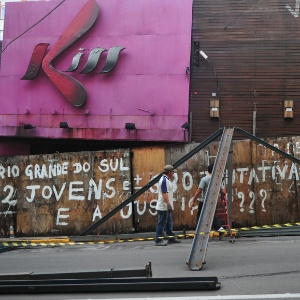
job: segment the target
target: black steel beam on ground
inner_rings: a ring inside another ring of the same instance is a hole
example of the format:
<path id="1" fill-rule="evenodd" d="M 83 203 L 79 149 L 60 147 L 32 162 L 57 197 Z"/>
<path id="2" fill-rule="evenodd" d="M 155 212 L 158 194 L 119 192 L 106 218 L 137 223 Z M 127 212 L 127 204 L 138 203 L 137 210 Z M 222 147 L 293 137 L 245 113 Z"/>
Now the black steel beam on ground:
<path id="1" fill-rule="evenodd" d="M 300 226 L 287 226 L 289 227 L 273 228 L 262 228 L 245 230 L 239 230 L 237 234 L 236 233 L 236 237 L 246 237 L 265 236 L 283 236 L 292 235 L 296 236 L 300 235 Z"/>
<path id="2" fill-rule="evenodd" d="M 220 284 L 217 277 L 179 277 L 177 278 L 140 278 L 100 279 L 76 279 L 48 280 L 0 280 L 0 294 L 17 294 L 54 293 L 72 293 L 83 292 L 87 293 L 96 292 L 124 292 L 157 291 L 181 291 L 204 290 L 215 290 L 220 289 Z"/>
<path id="3" fill-rule="evenodd" d="M 131 203 L 134 200 L 145 192 L 150 188 L 156 183 L 158 182 L 163 173 L 161 173 L 147 184 L 132 195 L 111 211 L 98 221 L 93 224 L 79 235 L 81 236 L 86 235 L 92 232 L 92 230 L 93 230 L 101 225 L 127 205 Z M 217 131 L 192 150 L 190 152 L 185 155 L 179 160 L 173 164 L 173 167 L 176 168 L 190 158 L 195 154 L 208 145 L 214 140 L 222 134 L 223 130 L 224 129 L 220 129 Z"/>
<path id="4" fill-rule="evenodd" d="M 1 253 L 9 251 L 14 250 L 14 248 L 10 246 L 4 246 L 0 245 L 0 253 Z"/>
<path id="5" fill-rule="evenodd" d="M 117 270 L 113 269 L 106 271 L 84 272 L 60 273 L 27 273 L 5 274 L 0 274 L 0 280 L 8 281 L 12 280 L 35 281 L 35 280 L 39 281 L 44 280 L 75 279 L 91 279 L 110 278 L 114 278 L 143 277 L 147 278 L 152 277 L 152 273 L 151 262 L 144 267 L 144 269 L 133 269 Z"/>
<path id="6" fill-rule="evenodd" d="M 262 145 L 283 156 L 300 165 L 300 160 L 275 147 L 269 144 L 244 130 L 238 127 L 235 127 L 235 130 L 240 133 L 244 135 Z"/>

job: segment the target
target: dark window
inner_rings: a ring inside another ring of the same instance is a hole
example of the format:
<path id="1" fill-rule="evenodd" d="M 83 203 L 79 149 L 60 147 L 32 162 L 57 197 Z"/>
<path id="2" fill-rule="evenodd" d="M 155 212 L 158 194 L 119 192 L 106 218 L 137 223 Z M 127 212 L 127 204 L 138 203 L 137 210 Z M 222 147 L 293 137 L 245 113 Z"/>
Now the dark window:
<path id="1" fill-rule="evenodd" d="M 3 5 L 1 5 L 0 15 L 0 19 L 4 20 L 2 19 L 4 19 L 5 11 L 5 6 Z"/>

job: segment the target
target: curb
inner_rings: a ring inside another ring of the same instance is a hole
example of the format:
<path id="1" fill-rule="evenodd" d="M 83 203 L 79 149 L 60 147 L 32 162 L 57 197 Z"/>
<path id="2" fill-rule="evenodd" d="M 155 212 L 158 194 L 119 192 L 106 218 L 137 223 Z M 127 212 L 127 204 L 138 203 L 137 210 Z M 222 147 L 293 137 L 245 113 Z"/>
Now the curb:
<path id="1" fill-rule="evenodd" d="M 144 233 L 121 234 L 113 235 L 104 235 L 82 236 L 74 236 L 66 237 L 68 236 L 58 237 L 36 237 L 4 238 L 0 238 L 0 246 L 3 245 L 4 247 L 35 246 L 39 245 L 43 246 L 66 245 L 64 244 L 75 245 L 88 243 L 91 244 L 99 244 L 128 242 L 141 241 L 154 241 L 155 232 L 146 232 Z M 224 237 L 230 237 L 232 238 L 245 236 L 263 236 L 286 235 L 300 235 L 300 222 L 295 223 L 288 223 L 281 225 L 277 224 L 270 226 L 262 226 L 244 227 L 239 229 L 223 230 Z M 188 232 L 180 232 L 174 232 L 176 238 L 183 239 L 192 238 L 196 235 L 194 231 Z M 213 239 L 219 237 L 219 233 L 215 231 L 210 231 L 209 237 Z M 205 234 L 201 232 L 198 234 Z"/>
<path id="2" fill-rule="evenodd" d="M 42 238 L 44 239 L 36 238 L 28 238 L 24 239 L 20 238 L 8 239 L 0 239 L 0 245 L 7 247 L 26 247 L 31 246 L 35 247 L 37 246 L 41 246 L 70 245 L 96 244 L 122 243 L 125 242 L 150 241 L 154 241 L 155 233 L 140 233 L 138 234 L 128 234 L 112 236 L 78 236 L 59 238 Z M 194 232 L 188 233 L 175 233 L 176 238 L 183 239 L 194 238 L 195 234 Z M 214 231 L 210 232 L 210 238 L 219 237 L 219 233 Z M 225 232 L 224 236 L 231 236 Z"/>
<path id="3" fill-rule="evenodd" d="M 71 240 L 67 237 L 63 237 L 65 238 L 42 238 L 44 239 L 38 238 L 12 238 L 0 239 L 0 246 L 2 243 L 5 247 L 6 246 L 10 244 L 23 244 L 21 243 L 30 244 L 48 244 L 52 243 L 54 244 L 65 243 L 69 243 L 70 241 Z"/>

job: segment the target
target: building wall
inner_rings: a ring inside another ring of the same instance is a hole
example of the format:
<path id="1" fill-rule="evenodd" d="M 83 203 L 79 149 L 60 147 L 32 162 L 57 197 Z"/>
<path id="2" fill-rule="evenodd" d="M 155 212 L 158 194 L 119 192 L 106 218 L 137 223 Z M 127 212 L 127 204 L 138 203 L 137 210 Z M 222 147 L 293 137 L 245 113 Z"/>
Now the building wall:
<path id="1" fill-rule="evenodd" d="M 0 2 L 0 41 L 4 40 L 3 39 L 4 20 L 5 10 L 5 4 L 9 2 L 17 2 L 34 1 L 51 1 L 49 0 L 3 0 L 1 1 Z"/>
<path id="2" fill-rule="evenodd" d="M 165 164 L 173 164 L 197 146 L 197 144 L 186 144 L 181 146 L 134 148 L 132 156 L 129 149 L 105 151 L 70 153 L 47 155 L 23 156 L 2 158 L 0 168 L 0 215 L 0 227 L 6 233 L 10 223 L 14 225 L 17 236 L 37 236 L 50 235 L 54 232 L 63 235 L 78 235 L 120 204 L 161 172 Z M 233 158 L 232 215 L 233 227 L 258 226 L 299 222 L 300 217 L 300 205 L 298 188 L 300 183 L 299 177 L 300 167 L 266 148 L 248 140 L 242 140 L 233 142 Z M 174 189 L 174 230 L 195 229 L 196 223 L 196 210 L 190 210 L 189 203 L 197 188 L 200 178 L 204 176 L 208 164 L 214 162 L 218 149 L 219 142 L 214 142 L 179 166 L 173 185 Z M 154 231 L 157 219 L 155 208 L 157 197 L 157 184 L 156 184 L 100 226 L 94 230 L 92 234 L 113 234 L 131 232 L 134 223 L 139 231 Z M 300 137 L 291 137 L 265 140 L 270 144 L 300 159 Z M 229 179 L 225 176 L 225 183 Z"/>
<path id="3" fill-rule="evenodd" d="M 186 75 L 186 69 L 189 65 L 192 10 L 192 1 L 173 0 L 153 1 L 142 0 L 112 1 L 86 1 L 64 2 L 56 1 L 34 2 L 6 3 L 4 45 L 12 42 L 2 54 L 1 61 L 0 85 L 1 93 L 0 136 L 9 137 L 89 140 L 186 142 L 181 125 L 188 121 L 189 91 L 189 81 Z M 106 62 L 112 64 L 108 51 L 118 46 L 123 47 L 112 71 L 104 72 Z M 81 74 L 91 54 L 96 55 L 100 50 L 95 48 L 105 48 L 99 59 L 91 62 L 96 68 Z M 125 123 L 135 123 L 136 130 L 125 130 Z M 69 129 L 60 128 L 60 122 L 68 122 Z M 28 130 L 24 129 L 24 124 L 30 124 L 35 128 Z M 77 54 L 81 55 L 74 67 L 73 62 Z M 23 34 L 28 28 L 32 29 Z M 73 40 L 69 41 L 71 35 Z"/>
<path id="4" fill-rule="evenodd" d="M 219 127 L 227 126 L 237 126 L 260 137 L 299 136 L 300 120 L 300 104 L 299 99 L 300 89 L 299 64 L 300 66 L 299 48 L 300 32 L 299 1 L 284 2 L 280 0 L 260 1 L 225 1 L 193 0 L 193 20 L 192 39 L 193 49 L 196 49 L 194 42 L 199 42 L 199 50 L 203 50 L 209 58 L 209 62 L 201 56 L 195 58 L 192 54 L 191 72 L 190 110 L 192 114 L 192 141 L 199 142 L 208 136 Z M 220 107 L 220 118 L 210 118 L 210 103 L 211 99 L 218 99 Z M 284 103 L 287 99 L 293 101 L 293 118 L 284 118 Z M 199 58 L 199 66 L 194 66 L 194 60 Z M 235 138 L 241 138 L 238 134 Z M 213 92 L 216 96 L 212 97 Z"/>

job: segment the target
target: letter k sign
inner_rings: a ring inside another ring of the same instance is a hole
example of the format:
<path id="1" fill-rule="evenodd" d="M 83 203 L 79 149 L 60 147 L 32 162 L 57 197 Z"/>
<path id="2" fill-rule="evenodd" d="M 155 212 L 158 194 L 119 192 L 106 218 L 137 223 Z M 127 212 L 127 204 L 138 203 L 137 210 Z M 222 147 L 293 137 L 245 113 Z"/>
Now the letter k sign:
<path id="1" fill-rule="evenodd" d="M 89 0 L 82 8 L 71 22 L 55 44 L 45 57 L 40 64 L 48 77 L 69 103 L 77 107 L 81 106 L 86 102 L 87 93 L 83 85 L 75 79 L 63 73 L 56 69 L 51 65 L 52 61 L 76 41 L 85 33 L 89 30 L 96 20 L 98 15 L 99 9 L 97 2 L 94 0 Z M 49 44 L 43 44 L 36 46 L 43 50 L 39 51 L 34 60 L 36 61 L 46 49 Z M 26 76 L 28 73 L 28 69 L 22 79 L 30 79 Z M 36 72 L 36 76 L 38 75 L 39 67 Z"/>
<path id="2" fill-rule="evenodd" d="M 37 77 L 41 67 L 50 80 L 60 92 L 68 102 L 76 107 L 80 107 L 85 103 L 87 96 L 86 90 L 82 84 L 74 78 L 63 73 L 52 66 L 52 61 L 54 60 L 63 52 L 88 31 L 95 22 L 98 16 L 99 6 L 95 0 L 89 0 L 81 9 L 71 22 L 45 57 L 45 54 L 49 43 L 41 43 L 36 45 L 32 55 L 31 60 L 25 75 L 20 80 L 32 80 Z M 102 73 L 106 73 L 112 70 L 116 63 L 119 52 L 126 48 L 122 47 L 113 47 L 107 56 L 110 63 L 109 67 L 105 67 Z M 91 70 L 86 71 L 81 73 L 86 73 Z"/>

